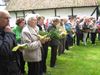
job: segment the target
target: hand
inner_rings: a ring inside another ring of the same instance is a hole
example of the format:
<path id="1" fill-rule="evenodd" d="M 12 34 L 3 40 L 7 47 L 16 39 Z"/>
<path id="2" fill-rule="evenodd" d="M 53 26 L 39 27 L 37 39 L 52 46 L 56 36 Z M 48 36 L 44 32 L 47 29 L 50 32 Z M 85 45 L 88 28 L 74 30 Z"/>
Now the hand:
<path id="1" fill-rule="evenodd" d="M 46 37 L 45 40 L 45 42 L 47 42 L 51 41 L 50 37 Z"/>
<path id="2" fill-rule="evenodd" d="M 9 25 L 5 27 L 4 31 L 7 32 L 12 32 L 11 27 Z"/>
<path id="3" fill-rule="evenodd" d="M 45 44 L 45 40 L 44 39 L 40 39 L 40 42 L 43 44 Z"/>
<path id="4" fill-rule="evenodd" d="M 27 44 L 20 44 L 16 46 L 11 50 L 14 51 L 25 49 L 27 48 Z"/>

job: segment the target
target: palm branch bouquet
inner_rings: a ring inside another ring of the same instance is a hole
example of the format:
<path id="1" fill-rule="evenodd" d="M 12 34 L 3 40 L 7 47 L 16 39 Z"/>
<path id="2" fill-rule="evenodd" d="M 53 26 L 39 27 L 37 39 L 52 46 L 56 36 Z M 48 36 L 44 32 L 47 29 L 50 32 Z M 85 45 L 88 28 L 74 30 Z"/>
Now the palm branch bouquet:
<path id="1" fill-rule="evenodd" d="M 66 36 L 67 35 L 66 31 L 59 29 L 52 28 L 49 32 L 45 31 L 46 32 L 42 31 L 39 31 L 38 38 L 39 36 L 39 39 L 46 42 L 52 40 L 58 40 Z"/>

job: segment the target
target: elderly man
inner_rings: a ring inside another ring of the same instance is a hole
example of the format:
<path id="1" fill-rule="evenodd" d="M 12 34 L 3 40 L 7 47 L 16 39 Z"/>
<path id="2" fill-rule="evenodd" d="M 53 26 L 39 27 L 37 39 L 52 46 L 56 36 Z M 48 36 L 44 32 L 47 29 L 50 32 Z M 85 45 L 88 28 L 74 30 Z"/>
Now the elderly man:
<path id="1" fill-rule="evenodd" d="M 12 49 L 14 47 L 18 44 L 16 44 L 15 36 L 11 31 L 10 27 L 9 26 L 9 20 L 10 16 L 8 11 L 4 10 L 0 10 L 0 75 L 20 75 L 19 72 L 19 66 L 18 61 L 17 52 L 13 52 Z"/>

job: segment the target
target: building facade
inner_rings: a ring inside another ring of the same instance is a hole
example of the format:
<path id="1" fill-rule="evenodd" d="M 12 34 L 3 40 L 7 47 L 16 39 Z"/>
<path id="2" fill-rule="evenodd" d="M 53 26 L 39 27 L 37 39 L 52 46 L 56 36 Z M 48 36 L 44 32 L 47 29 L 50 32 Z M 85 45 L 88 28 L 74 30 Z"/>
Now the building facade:
<path id="1" fill-rule="evenodd" d="M 81 17 L 86 16 L 92 16 L 96 18 L 97 20 L 98 16 L 98 10 L 99 12 L 98 7 L 97 0 L 92 0 L 94 1 L 89 0 L 85 1 L 86 0 L 70 0 L 72 1 L 66 0 L 61 0 L 63 1 L 59 0 L 51 0 L 53 1 L 47 0 L 43 0 L 45 1 L 39 0 L 24 0 L 26 1 L 20 0 L 10 0 L 7 6 L 7 10 L 10 11 L 12 18 L 9 20 L 11 20 L 10 24 L 11 23 L 10 25 L 13 27 L 15 24 L 16 18 L 21 17 L 25 17 L 25 15 L 27 15 L 29 13 L 36 13 L 43 16 L 47 18 L 57 16 L 61 17 L 76 16 L 83 16 Z"/>

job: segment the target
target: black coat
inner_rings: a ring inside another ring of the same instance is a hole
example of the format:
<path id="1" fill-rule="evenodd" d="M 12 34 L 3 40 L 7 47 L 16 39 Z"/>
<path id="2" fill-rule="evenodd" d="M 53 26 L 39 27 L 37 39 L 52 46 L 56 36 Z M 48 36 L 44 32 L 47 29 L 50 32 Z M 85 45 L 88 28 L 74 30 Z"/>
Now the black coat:
<path id="1" fill-rule="evenodd" d="M 40 31 L 43 31 L 42 27 L 38 24 L 36 25 L 38 26 Z M 45 24 L 43 24 L 45 32 L 46 30 L 47 32 Z"/>
<path id="2" fill-rule="evenodd" d="M 15 37 L 15 35 L 11 32 L 4 32 L 1 28 L 0 30 L 0 62 L 8 61 L 12 60 L 16 58 L 16 53 L 14 52 L 12 52 L 13 46 L 14 48 L 17 44 Z"/>
<path id="3" fill-rule="evenodd" d="M 50 46 L 58 46 L 59 44 L 59 40 L 57 39 L 51 39 L 51 41 L 49 43 Z M 53 26 L 49 26 L 48 28 L 48 32 L 53 29 L 54 30 L 55 29 L 56 31 L 56 27 L 52 25 Z"/>

